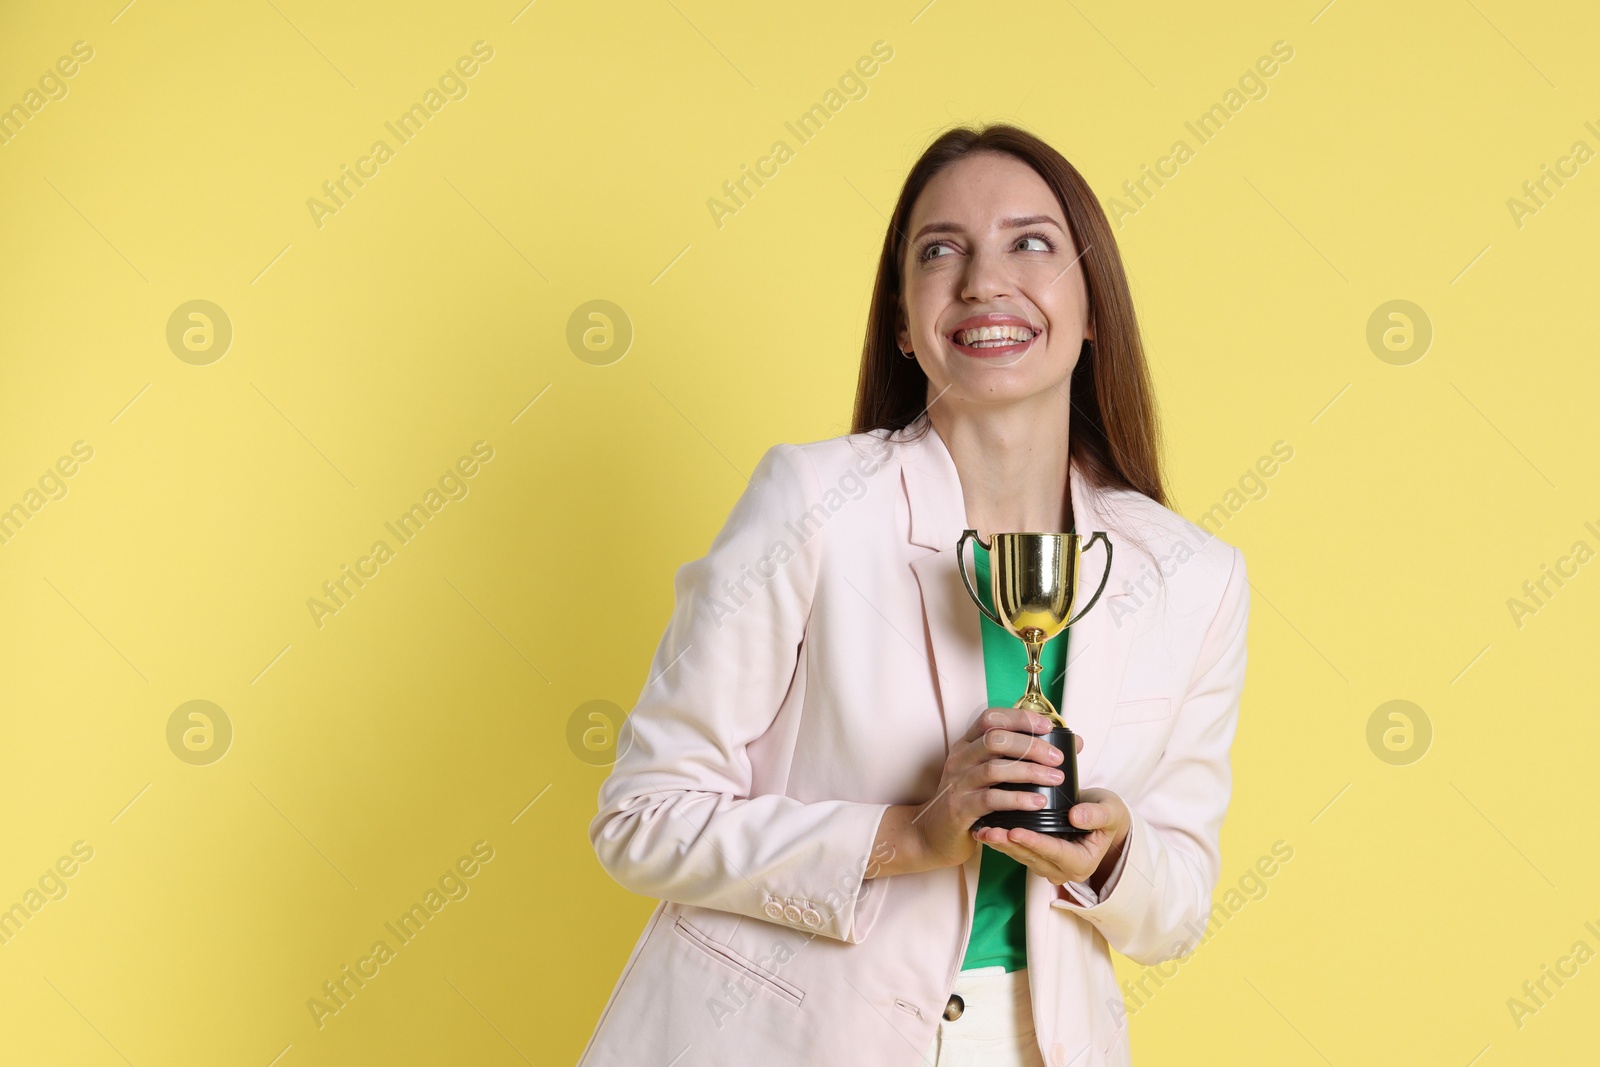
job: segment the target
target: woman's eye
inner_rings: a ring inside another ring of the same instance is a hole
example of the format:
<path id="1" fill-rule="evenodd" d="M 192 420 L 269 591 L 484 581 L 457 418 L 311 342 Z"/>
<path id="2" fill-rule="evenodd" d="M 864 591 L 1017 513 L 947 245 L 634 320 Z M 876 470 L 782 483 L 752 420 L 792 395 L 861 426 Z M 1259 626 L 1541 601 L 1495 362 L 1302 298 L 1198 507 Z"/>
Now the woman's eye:
<path id="1" fill-rule="evenodd" d="M 1019 242 L 1033 242 L 1040 246 L 1029 250 L 1040 251 L 1051 251 L 1052 247 L 1046 238 L 1039 236 L 1030 235 L 1019 238 Z"/>
<path id="2" fill-rule="evenodd" d="M 932 254 L 936 249 L 941 249 L 947 247 L 941 242 L 934 242 L 924 248 L 921 257 L 923 261 L 927 261 L 933 258 L 943 258 L 937 257 Z"/>

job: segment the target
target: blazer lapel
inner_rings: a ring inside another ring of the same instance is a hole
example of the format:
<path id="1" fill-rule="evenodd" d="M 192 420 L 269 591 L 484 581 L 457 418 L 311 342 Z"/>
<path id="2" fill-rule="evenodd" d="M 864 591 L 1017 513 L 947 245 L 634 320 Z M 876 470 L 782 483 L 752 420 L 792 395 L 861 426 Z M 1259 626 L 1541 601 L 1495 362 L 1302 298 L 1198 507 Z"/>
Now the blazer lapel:
<path id="1" fill-rule="evenodd" d="M 924 621 L 948 752 L 988 704 L 984 671 L 979 610 L 967 593 L 957 568 L 955 548 L 966 524 L 964 500 L 957 470 L 937 431 L 930 424 L 923 438 L 903 445 L 901 472 L 908 505 L 910 543 L 930 551 L 910 563 L 920 589 Z"/>
<path id="2" fill-rule="evenodd" d="M 1084 739 L 1084 749 L 1077 763 L 1080 785 L 1090 781 L 1105 745 L 1136 626 L 1131 616 L 1132 578 L 1136 572 L 1135 551 L 1104 507 L 1104 496 L 1089 486 L 1074 462 L 1069 473 L 1076 528 L 1083 537 L 1103 530 L 1111 542 L 1110 572 L 1098 601 L 1071 626 L 1066 636 L 1069 643 L 1061 712 L 1069 727 Z M 1086 584 L 1075 605 L 1075 612 L 1082 612 L 1108 566 L 1103 542 L 1085 554 L 1082 579 Z"/>
<path id="3" fill-rule="evenodd" d="M 908 541 L 929 551 L 909 564 L 919 585 L 931 659 L 948 749 L 957 742 L 988 703 L 979 610 L 965 590 L 957 566 L 955 546 L 968 524 L 960 480 L 952 456 L 931 424 L 922 438 L 901 444 L 901 474 L 910 517 Z M 1112 528 L 1098 492 L 1088 486 L 1075 462 L 1068 475 L 1076 528 L 1083 536 L 1105 529 L 1113 542 L 1111 574 L 1099 601 L 1070 630 L 1067 668 L 1061 711 L 1069 726 L 1085 740 L 1079 763 L 1080 782 L 1091 773 L 1105 741 L 1135 626 L 1128 618 L 1127 605 L 1115 602 L 1132 594 L 1123 584 L 1136 570 L 1132 550 Z M 1105 564 L 1103 547 L 1099 545 L 1085 556 L 1083 580 L 1089 584 L 1079 598 L 1078 611 L 1097 587 Z"/>

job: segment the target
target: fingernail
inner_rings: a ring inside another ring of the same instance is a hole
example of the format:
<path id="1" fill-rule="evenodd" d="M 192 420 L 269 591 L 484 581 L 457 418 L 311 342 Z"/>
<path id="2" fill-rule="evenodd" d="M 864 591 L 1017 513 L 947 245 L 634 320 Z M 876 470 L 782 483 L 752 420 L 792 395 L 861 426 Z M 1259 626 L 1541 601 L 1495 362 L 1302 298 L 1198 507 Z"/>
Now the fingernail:
<path id="1" fill-rule="evenodd" d="M 1061 783 L 1064 779 L 1064 775 L 1062 771 L 1054 769 L 1048 769 L 1045 775 L 1046 779 L 1053 783 Z"/>
<path id="2" fill-rule="evenodd" d="M 1061 763 L 1064 759 L 1064 754 L 1058 747 L 1050 746 L 1050 758 L 1053 763 Z"/>
<path id="3" fill-rule="evenodd" d="M 1031 800 L 1034 807 L 1041 807 L 1045 806 L 1047 798 L 1040 794 L 1031 794 Z"/>

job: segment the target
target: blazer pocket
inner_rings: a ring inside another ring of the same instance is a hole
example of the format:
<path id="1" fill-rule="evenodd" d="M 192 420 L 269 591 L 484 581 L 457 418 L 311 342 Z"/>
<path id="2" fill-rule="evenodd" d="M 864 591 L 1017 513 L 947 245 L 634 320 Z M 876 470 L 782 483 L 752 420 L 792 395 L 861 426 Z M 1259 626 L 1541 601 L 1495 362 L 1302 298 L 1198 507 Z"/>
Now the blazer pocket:
<path id="1" fill-rule="evenodd" d="M 1112 725 L 1154 722 L 1163 722 L 1171 716 L 1171 697 L 1158 697 L 1120 702 L 1115 705 L 1112 718 Z"/>
<path id="2" fill-rule="evenodd" d="M 710 956 L 759 983 L 784 1000 L 796 1006 L 800 1005 L 804 995 L 802 991 L 756 963 L 710 937 L 689 923 L 681 915 L 675 922 L 675 929 L 684 939 Z"/>

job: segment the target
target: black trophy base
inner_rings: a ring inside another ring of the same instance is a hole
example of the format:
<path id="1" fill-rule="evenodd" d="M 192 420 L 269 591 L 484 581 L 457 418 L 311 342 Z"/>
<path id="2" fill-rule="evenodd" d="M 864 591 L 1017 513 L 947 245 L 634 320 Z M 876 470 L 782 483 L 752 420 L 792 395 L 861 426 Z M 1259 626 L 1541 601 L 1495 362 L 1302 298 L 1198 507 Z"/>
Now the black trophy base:
<path id="1" fill-rule="evenodd" d="M 1036 809 L 1008 809 L 991 812 L 975 821 L 974 826 L 1009 829 L 1023 828 L 1042 834 L 1064 839 L 1080 839 L 1092 831 L 1070 825 L 1067 812 L 1078 802 L 1078 788 L 1074 734 L 1068 727 L 1057 727 L 1040 736 L 1062 752 L 1065 758 L 1058 768 L 1063 771 L 1064 781 L 1054 785 L 1026 782 L 997 782 L 995 788 L 1041 794 L 1046 798 L 1045 807 Z"/>

